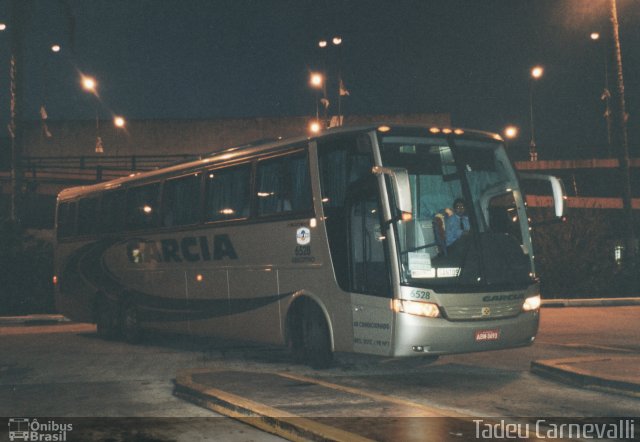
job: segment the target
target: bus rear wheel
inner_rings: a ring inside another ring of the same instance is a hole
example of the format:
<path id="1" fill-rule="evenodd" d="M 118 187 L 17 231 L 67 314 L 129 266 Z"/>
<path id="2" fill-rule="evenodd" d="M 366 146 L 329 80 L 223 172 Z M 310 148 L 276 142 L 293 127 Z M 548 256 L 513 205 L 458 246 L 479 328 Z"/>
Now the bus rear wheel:
<path id="1" fill-rule="evenodd" d="M 117 338 L 117 333 L 116 316 L 112 305 L 104 297 L 100 297 L 96 307 L 96 324 L 97 334 L 101 339 L 111 340 Z"/>
<path id="2" fill-rule="evenodd" d="M 138 307 L 134 303 L 130 302 L 122 307 L 120 324 L 121 328 L 121 334 L 124 341 L 133 344 L 140 343 L 142 334 L 140 327 Z"/>
<path id="3" fill-rule="evenodd" d="M 332 352 L 328 326 L 323 314 L 319 307 L 315 304 L 308 304 L 302 320 L 302 337 L 305 360 L 313 369 L 322 369 L 330 367 L 333 361 L 333 352 Z"/>

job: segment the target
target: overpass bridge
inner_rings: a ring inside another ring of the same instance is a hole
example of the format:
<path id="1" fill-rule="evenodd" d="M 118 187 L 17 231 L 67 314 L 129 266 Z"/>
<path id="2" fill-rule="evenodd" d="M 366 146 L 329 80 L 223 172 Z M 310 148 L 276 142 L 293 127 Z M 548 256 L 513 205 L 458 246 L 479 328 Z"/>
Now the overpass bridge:
<path id="1" fill-rule="evenodd" d="M 207 154 L 199 153 L 137 155 L 97 155 L 45 156 L 24 156 L 22 163 L 23 181 L 22 203 L 22 216 L 23 226 L 46 229 L 53 226 L 55 199 L 58 192 L 67 187 L 92 184 L 144 171 L 153 170 L 182 162 L 200 158 Z M 618 160 L 612 158 L 594 159 L 577 160 L 523 161 L 514 162 L 516 169 L 525 172 L 551 173 L 562 178 L 568 195 L 567 208 L 575 209 L 622 210 L 624 205 L 621 196 L 621 176 Z M 0 170 L 0 212 L 8 213 L 10 205 L 11 181 L 11 170 Z M 631 186 L 633 197 L 631 203 L 634 211 L 640 210 L 640 158 L 631 159 Z M 533 195 L 527 195 L 527 202 L 530 207 L 552 207 L 552 197 Z"/>
<path id="2" fill-rule="evenodd" d="M 80 185 L 87 185 L 129 175 L 133 173 L 152 170 L 203 157 L 203 153 L 187 153 L 181 154 L 131 155 L 112 156 L 94 155 L 64 156 L 36 156 L 24 157 L 22 165 L 23 179 L 26 190 L 43 195 L 55 196 L 63 188 Z M 620 176 L 618 159 L 607 158 L 596 159 L 536 161 L 518 161 L 514 163 L 517 169 L 524 172 L 536 172 L 551 173 L 563 178 L 568 196 L 568 206 L 575 208 L 622 209 L 622 199 L 615 195 L 616 183 Z M 632 193 L 635 188 L 631 207 L 640 210 L 640 158 L 631 159 Z M 5 195 L 10 191 L 11 174 L 9 170 L 0 171 L 0 184 Z M 528 202 L 533 207 L 550 205 L 549 199 L 542 197 L 529 197 Z"/>

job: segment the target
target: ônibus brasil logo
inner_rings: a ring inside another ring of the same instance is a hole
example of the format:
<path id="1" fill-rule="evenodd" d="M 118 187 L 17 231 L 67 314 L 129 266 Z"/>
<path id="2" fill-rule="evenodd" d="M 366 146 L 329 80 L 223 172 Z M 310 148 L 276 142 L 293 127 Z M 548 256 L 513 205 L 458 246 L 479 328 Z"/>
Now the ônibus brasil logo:
<path id="1" fill-rule="evenodd" d="M 8 422 L 9 432 L 9 437 L 10 441 L 20 440 L 25 441 L 60 442 L 67 441 L 67 433 L 73 430 L 73 424 L 62 424 L 58 423 L 53 420 L 49 420 L 45 422 L 39 422 L 38 419 L 22 418 L 10 418 Z"/>

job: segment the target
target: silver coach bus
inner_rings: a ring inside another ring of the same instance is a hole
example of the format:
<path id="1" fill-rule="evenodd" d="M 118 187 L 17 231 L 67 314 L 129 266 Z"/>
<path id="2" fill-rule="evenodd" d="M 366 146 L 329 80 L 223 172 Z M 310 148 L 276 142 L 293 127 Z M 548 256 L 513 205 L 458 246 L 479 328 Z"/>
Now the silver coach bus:
<path id="1" fill-rule="evenodd" d="M 319 368 L 330 365 L 334 352 L 356 352 L 394 357 L 425 356 L 501 349 L 532 344 L 538 329 L 540 298 L 525 203 L 516 175 L 499 136 L 476 131 L 387 125 L 329 130 L 321 135 L 229 149 L 199 160 L 94 185 L 62 190 L 57 200 L 55 263 L 56 300 L 59 310 L 73 320 L 95 322 L 100 336 L 136 341 L 143 329 L 225 337 L 289 346 L 295 359 Z M 536 177 L 552 183 L 557 216 L 562 216 L 563 196 L 561 184 L 554 177 Z M 464 222 L 452 223 L 454 211 L 464 204 Z"/>

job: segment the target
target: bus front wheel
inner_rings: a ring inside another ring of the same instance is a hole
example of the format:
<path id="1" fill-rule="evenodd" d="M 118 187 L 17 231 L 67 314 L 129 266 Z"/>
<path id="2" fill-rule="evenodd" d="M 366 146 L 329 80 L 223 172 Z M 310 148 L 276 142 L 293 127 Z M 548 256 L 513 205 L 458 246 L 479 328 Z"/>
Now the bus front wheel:
<path id="1" fill-rule="evenodd" d="M 302 332 L 305 360 L 313 369 L 322 369 L 330 367 L 333 361 L 333 352 L 332 352 L 328 325 L 319 307 L 315 304 L 308 304 L 303 317 L 302 326 Z"/>

